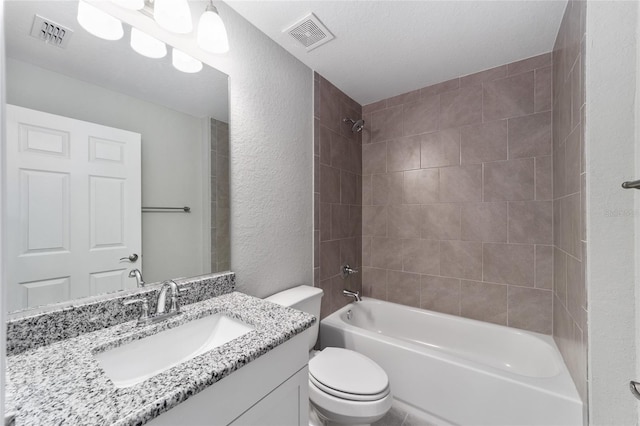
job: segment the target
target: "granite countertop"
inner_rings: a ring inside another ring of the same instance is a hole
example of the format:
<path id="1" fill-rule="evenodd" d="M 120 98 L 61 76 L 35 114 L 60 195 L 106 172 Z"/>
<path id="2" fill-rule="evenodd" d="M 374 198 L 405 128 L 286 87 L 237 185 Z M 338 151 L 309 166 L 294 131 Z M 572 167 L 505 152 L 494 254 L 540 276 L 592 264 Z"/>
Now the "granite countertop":
<path id="1" fill-rule="evenodd" d="M 83 425 L 141 425 L 223 378 L 309 327 L 315 320 L 314 316 L 237 292 L 231 293 L 182 307 L 182 314 L 157 324 L 137 327 L 135 320 L 7 357 L 7 370 L 14 393 L 17 425 L 58 424 Z M 216 312 L 223 312 L 254 326 L 254 330 L 234 340 L 131 387 L 117 389 L 106 376 L 93 356 L 94 352 L 129 342 Z"/>

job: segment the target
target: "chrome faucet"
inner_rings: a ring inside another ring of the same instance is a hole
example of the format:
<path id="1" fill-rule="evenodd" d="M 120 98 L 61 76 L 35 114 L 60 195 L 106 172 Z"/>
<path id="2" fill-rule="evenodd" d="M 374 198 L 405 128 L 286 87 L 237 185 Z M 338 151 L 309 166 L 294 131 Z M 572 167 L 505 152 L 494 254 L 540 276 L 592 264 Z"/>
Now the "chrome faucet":
<path id="1" fill-rule="evenodd" d="M 141 303 L 142 308 L 140 317 L 138 319 L 138 325 L 144 325 L 156 323 L 179 314 L 180 312 L 180 307 L 178 299 L 181 291 L 173 280 L 168 280 L 163 282 L 161 287 L 158 293 L 156 305 L 156 312 L 152 314 L 149 313 L 149 303 L 147 297 L 143 295 L 143 296 L 137 299 L 128 300 L 122 303 L 126 306 L 135 303 Z M 167 291 L 171 291 L 171 300 L 169 310 L 166 312 L 166 303 Z M 181 290 L 186 291 L 187 287 Z"/>
<path id="2" fill-rule="evenodd" d="M 351 268 L 349 264 L 346 264 L 341 267 L 341 277 L 344 279 L 348 278 L 351 275 L 356 274 L 359 272 L 357 268 Z"/>
<path id="3" fill-rule="evenodd" d="M 133 269 L 129 272 L 128 277 L 136 279 L 138 288 L 139 287 L 144 287 L 145 283 L 142 277 L 142 275 L 139 269 Z"/>
<path id="4" fill-rule="evenodd" d="M 343 292 L 342 292 L 345 297 L 352 297 L 354 298 L 354 302 L 358 302 L 362 301 L 362 299 L 359 292 L 358 291 L 354 291 L 356 292 L 347 289 L 343 289 Z"/>
<path id="5" fill-rule="evenodd" d="M 180 312 L 180 306 L 179 308 L 178 298 L 180 290 L 178 288 L 177 284 L 172 280 L 168 280 L 163 282 L 157 298 L 156 313 L 155 315 L 174 315 Z M 171 302 L 170 307 L 168 312 L 165 312 L 166 308 L 166 295 L 168 290 L 172 291 L 171 292 Z"/>

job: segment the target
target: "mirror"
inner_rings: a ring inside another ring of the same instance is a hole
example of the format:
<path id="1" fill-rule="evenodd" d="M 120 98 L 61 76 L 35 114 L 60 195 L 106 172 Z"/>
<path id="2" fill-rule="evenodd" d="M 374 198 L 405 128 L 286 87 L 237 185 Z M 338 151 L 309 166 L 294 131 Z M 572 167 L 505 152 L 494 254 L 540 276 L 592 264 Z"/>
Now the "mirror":
<path id="1" fill-rule="evenodd" d="M 7 148 L 15 147 L 18 157 L 28 151 L 36 160 L 5 160 L 7 207 L 3 217 L 5 228 L 17 232 L 8 234 L 5 246 L 15 246 L 13 258 L 10 249 L 3 251 L 8 269 L 9 311 L 137 287 L 135 278 L 127 276 L 134 267 L 141 270 L 144 281 L 151 283 L 170 278 L 195 276 L 229 269 L 228 76 L 206 65 L 200 72 L 190 74 L 179 71 L 171 65 L 171 46 L 163 59 L 152 59 L 139 55 L 129 45 L 131 27 L 123 23 L 124 35 L 119 41 L 107 41 L 89 34 L 76 22 L 77 1 L 5 1 L 5 16 L 7 104 L 58 116 L 96 124 L 110 132 L 122 131 L 139 135 L 140 158 L 123 156 L 119 141 L 110 136 L 89 136 L 88 157 L 82 153 L 83 160 L 122 161 L 120 165 L 140 181 L 138 196 L 129 196 L 129 183 L 121 184 L 121 176 L 111 177 L 102 164 L 88 172 L 88 187 L 73 186 L 75 174 L 54 168 L 43 173 L 41 165 L 61 155 L 66 165 L 77 151 L 73 132 L 48 130 L 38 124 L 24 124 L 20 118 L 12 139 L 11 118 L 7 119 Z M 36 15 L 74 31 L 65 35 L 67 45 L 59 47 L 30 35 Z M 60 269 L 62 264 L 73 267 L 94 262 L 76 254 L 84 250 L 108 259 L 109 264 L 72 274 Z M 137 231 L 140 243 L 135 249 L 124 243 Z M 136 206 L 131 221 L 124 209 Z M 191 8 L 200 7 L 203 1 L 195 1 Z"/>

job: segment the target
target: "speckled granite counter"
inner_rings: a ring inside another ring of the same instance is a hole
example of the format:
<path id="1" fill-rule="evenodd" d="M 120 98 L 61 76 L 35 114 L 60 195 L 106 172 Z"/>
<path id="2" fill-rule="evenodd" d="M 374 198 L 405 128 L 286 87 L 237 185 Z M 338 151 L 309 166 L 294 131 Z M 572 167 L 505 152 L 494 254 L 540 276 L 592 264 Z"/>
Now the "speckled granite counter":
<path id="1" fill-rule="evenodd" d="M 158 324 L 139 327 L 132 321 L 27 351 L 7 358 L 7 370 L 15 391 L 16 425 L 141 425 L 223 378 L 309 327 L 316 320 L 313 316 L 233 291 L 228 294 L 185 306 L 180 315 Z M 96 348 L 101 350 L 154 334 L 159 331 L 181 325 L 189 321 L 217 312 L 223 312 L 254 326 L 254 330 L 226 344 L 131 387 L 117 389 L 106 376 L 93 356 Z"/>
<path id="2" fill-rule="evenodd" d="M 12 355 L 31 349 L 71 338 L 133 320 L 140 315 L 141 306 L 137 305 L 124 306 L 122 302 L 143 297 L 148 298 L 150 311 L 154 312 L 158 292 L 161 286 L 159 282 L 139 288 L 94 297 L 90 297 L 18 311 L 9 315 L 7 322 L 7 355 Z M 180 304 L 183 306 L 233 292 L 235 288 L 235 274 L 231 272 L 204 275 L 190 278 L 174 278 L 179 288 L 188 290 L 185 295 L 180 295 Z"/>

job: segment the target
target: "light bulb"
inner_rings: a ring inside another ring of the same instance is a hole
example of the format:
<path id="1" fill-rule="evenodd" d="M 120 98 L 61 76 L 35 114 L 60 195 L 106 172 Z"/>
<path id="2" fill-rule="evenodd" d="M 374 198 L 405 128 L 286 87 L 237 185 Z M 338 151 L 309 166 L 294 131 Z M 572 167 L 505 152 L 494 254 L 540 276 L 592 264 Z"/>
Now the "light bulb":
<path id="1" fill-rule="evenodd" d="M 143 8 L 144 6 L 144 0 L 111 0 L 112 2 L 121 7 L 132 10 L 139 10 Z"/>
<path id="2" fill-rule="evenodd" d="M 203 68 L 203 64 L 199 61 L 183 52 L 173 47 L 172 52 L 172 63 L 175 68 L 183 72 L 188 73 L 197 73 Z"/>
<path id="3" fill-rule="evenodd" d="M 88 32 L 100 38 L 108 40 L 119 40 L 124 34 L 122 23 L 117 19 L 111 16 L 98 8 L 83 1 L 79 1 L 77 19 L 80 25 Z"/>
<path id="4" fill-rule="evenodd" d="M 201 16 L 199 20 L 197 32 L 197 43 L 200 48 L 211 53 L 224 53 L 229 51 L 229 45 L 225 26 L 215 7 L 211 3 Z"/>
<path id="5" fill-rule="evenodd" d="M 187 0 L 155 0 L 153 5 L 154 9 L 154 19 L 161 27 L 171 32 L 183 34 L 192 32 L 193 25 L 192 27 L 191 12 Z"/>
<path id="6" fill-rule="evenodd" d="M 151 36 L 135 28 L 131 28 L 131 35 L 130 44 L 133 50 L 142 55 L 151 58 L 161 58 L 167 55 L 166 44 Z"/>

